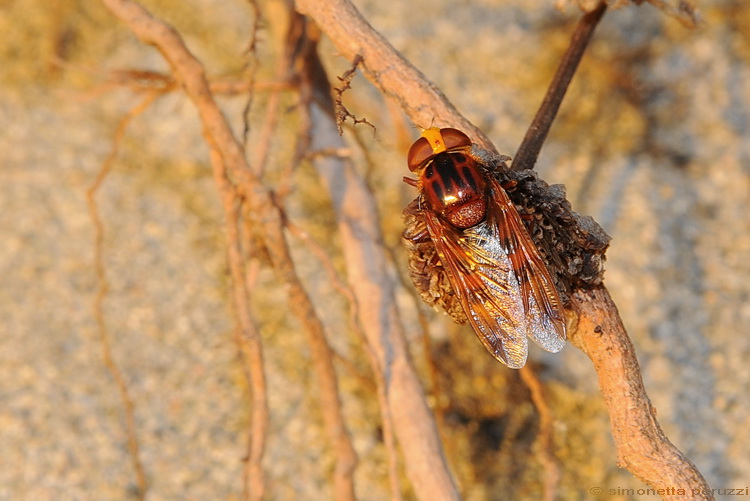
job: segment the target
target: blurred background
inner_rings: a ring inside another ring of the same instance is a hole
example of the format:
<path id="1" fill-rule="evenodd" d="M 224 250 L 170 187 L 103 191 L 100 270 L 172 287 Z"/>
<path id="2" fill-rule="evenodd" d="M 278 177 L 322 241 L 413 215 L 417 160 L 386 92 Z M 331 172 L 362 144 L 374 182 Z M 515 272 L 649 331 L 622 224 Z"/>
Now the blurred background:
<path id="1" fill-rule="evenodd" d="M 646 387 L 666 435 L 694 462 L 713 488 L 746 488 L 750 483 L 750 400 L 746 399 L 750 370 L 750 8 L 742 0 L 708 0 L 698 3 L 704 23 L 691 29 L 648 4 L 609 11 L 599 26 L 537 165 L 543 180 L 564 184 L 575 211 L 594 217 L 612 237 L 604 277 L 637 350 Z M 120 394 L 103 358 L 94 312 L 98 282 L 95 266 L 95 228 L 85 197 L 112 149 L 119 121 L 163 83 L 143 71 L 169 74 L 160 53 L 139 41 L 97 1 L 0 1 L 0 265 L 0 500 L 134 499 L 136 495 Z M 235 344 L 220 204 L 195 108 L 177 89 L 161 94 L 128 124 L 111 168 L 96 197 L 103 224 L 103 255 L 109 291 L 102 304 L 114 356 L 129 390 L 151 499 L 240 499 L 250 409 L 248 391 Z M 406 172 L 405 152 L 418 131 L 359 74 L 343 99 L 350 111 L 376 125 L 345 129 L 349 152 L 375 192 L 394 280 L 407 279 L 396 293 L 413 356 L 436 414 L 448 459 L 466 500 L 540 499 L 544 474 L 536 441 L 539 416 L 519 375 L 491 359 L 471 332 L 417 301 L 406 274 L 400 213 L 416 193 L 400 179 Z M 383 2 L 356 0 L 364 16 L 506 154 L 515 153 L 580 15 L 576 6 L 561 7 L 548 0 Z M 253 293 L 266 355 L 271 417 L 265 463 L 269 499 L 330 500 L 333 457 L 325 439 L 306 339 L 288 312 L 286 292 L 270 269 L 261 269 Z M 636 491 L 647 487 L 617 465 L 606 413 L 589 359 L 571 345 L 555 356 L 532 347 L 531 364 L 541 377 L 554 418 L 554 443 L 561 470 L 558 499 L 649 499 Z M 178 3 L 152 0 L 140 2 L 179 30 L 214 82 L 246 82 L 253 69 L 256 83 L 249 114 L 248 149 L 252 154 L 273 88 L 278 48 L 271 43 L 272 16 L 261 18 L 256 57 L 246 53 L 256 16 L 248 1 L 196 0 Z M 359 499 L 389 499 L 386 462 L 377 399 L 364 349 L 349 329 L 347 307 L 320 264 L 297 238 L 289 237 L 299 273 L 313 297 L 335 351 L 344 411 L 360 461 L 355 480 Z M 345 273 L 331 202 L 312 168 L 303 161 L 286 179 L 297 121 L 295 89 L 281 85 L 281 111 L 265 180 L 269 187 L 292 186 L 285 205 L 291 219 L 320 242 L 335 268 Z M 248 94 L 224 92 L 218 99 L 239 135 Z M 332 79 L 350 66 L 324 38 L 320 50 Z M 419 325 L 419 312 L 428 318 L 429 343 Z M 414 496 L 404 479 L 404 499 Z"/>

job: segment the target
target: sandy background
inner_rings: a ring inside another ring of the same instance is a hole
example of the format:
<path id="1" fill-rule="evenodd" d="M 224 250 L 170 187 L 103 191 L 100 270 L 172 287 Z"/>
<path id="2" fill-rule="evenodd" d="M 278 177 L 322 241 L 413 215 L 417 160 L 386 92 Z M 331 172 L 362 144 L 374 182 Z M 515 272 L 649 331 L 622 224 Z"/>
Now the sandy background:
<path id="1" fill-rule="evenodd" d="M 605 278 L 637 348 L 646 386 L 666 434 L 697 465 L 714 488 L 746 488 L 750 483 L 750 335 L 750 8 L 743 1 L 701 1 L 704 24 L 692 31 L 648 5 L 610 12 L 599 28 L 537 168 L 549 183 L 564 183 L 576 211 L 593 216 L 613 238 Z M 102 359 L 93 311 L 96 286 L 93 226 L 84 196 L 109 152 L 118 120 L 143 98 L 113 77 L 113 70 L 167 70 L 157 52 L 142 45 L 96 2 L 0 2 L 0 277 L 0 500 L 116 500 L 133 498 L 133 475 L 124 433 L 122 402 Z M 180 93 L 171 93 L 159 99 L 129 125 L 120 153 L 97 198 L 105 226 L 104 256 L 110 287 L 104 310 L 114 353 L 132 394 L 143 461 L 150 484 L 148 499 L 239 499 L 249 410 L 247 392 L 233 339 L 219 204 L 194 109 Z M 446 93 L 459 109 L 490 136 L 502 153 L 515 152 L 578 16 L 574 8 L 559 12 L 549 1 L 432 2 L 356 2 L 370 22 Z M 447 454 L 467 500 L 538 499 L 541 470 L 533 444 L 538 417 L 518 376 L 490 359 L 470 332 L 454 326 L 443 315 L 430 314 L 434 361 L 443 393 L 433 400 L 443 416 Z M 295 320 L 288 315 L 284 290 L 266 269 L 253 293 L 266 347 L 272 421 L 266 463 L 270 499 L 329 500 L 331 457 L 322 435 L 308 348 Z M 592 499 L 591 487 L 605 488 L 599 499 L 645 499 L 620 490 L 646 487 L 618 468 L 593 370 L 585 357 L 570 345 L 558 356 L 531 350 L 548 388 L 562 473 L 558 499 Z M 361 372 L 339 366 L 345 410 L 361 463 L 356 479 L 359 498 L 377 500 L 388 497 L 383 446 L 365 356 L 347 327 L 346 306 L 304 247 L 292 239 L 299 267 L 339 354 Z M 394 132 L 399 122 L 361 75 L 349 96 L 350 109 L 379 127 L 376 141 L 367 128 L 357 130 L 372 163 L 360 162 L 378 196 L 386 246 L 398 256 L 393 270 L 404 270 L 400 212 L 414 194 L 400 180 L 406 172 L 403 147 Z M 143 3 L 177 27 L 214 77 L 239 75 L 253 15 L 245 1 L 195 0 L 179 4 L 153 1 Z M 295 221 L 323 241 L 335 264 L 341 260 L 327 198 L 309 165 L 296 169 L 288 208 Z M 281 169 L 292 145 L 294 97 L 288 92 L 272 164 Z M 239 131 L 246 98 L 222 97 L 220 101 Z M 261 42 L 259 80 L 271 79 L 274 52 Z M 409 333 L 426 385 L 429 378 L 422 341 L 416 328 Z M 406 324 L 415 322 L 415 304 L 407 288 L 398 290 Z M 347 67 L 328 43 L 321 47 L 333 76 Z M 250 123 L 260 123 L 266 98 L 260 91 L 255 100 Z M 344 138 L 363 156 L 350 130 Z M 280 182 L 271 170 L 268 184 Z"/>

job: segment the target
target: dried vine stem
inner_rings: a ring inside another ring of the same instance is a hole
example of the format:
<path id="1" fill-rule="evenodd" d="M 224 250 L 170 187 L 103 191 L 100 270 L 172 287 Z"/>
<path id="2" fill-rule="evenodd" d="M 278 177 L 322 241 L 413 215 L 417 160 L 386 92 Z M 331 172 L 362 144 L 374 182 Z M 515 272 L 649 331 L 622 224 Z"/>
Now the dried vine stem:
<path id="1" fill-rule="evenodd" d="M 428 405 L 418 376 L 411 361 L 396 303 L 394 283 L 389 274 L 388 258 L 385 253 L 376 203 L 372 191 L 348 158 L 317 157 L 314 162 L 317 172 L 330 194 L 336 214 L 347 272 L 347 279 L 358 306 L 359 322 L 367 339 L 368 352 L 371 353 L 378 384 L 378 394 L 385 420 L 393 420 L 393 428 L 403 456 L 406 473 L 418 498 L 426 500 L 460 500 L 457 487 L 446 461 L 433 416 Z M 346 146 L 338 133 L 331 94 L 330 83 L 318 58 L 311 26 L 307 43 L 299 57 L 301 72 L 301 93 L 317 96 L 309 105 L 312 122 L 317 125 L 311 130 L 311 146 L 313 150 L 339 149 Z"/>
<path id="2" fill-rule="evenodd" d="M 389 44 L 387 40 L 374 30 L 349 0 L 334 0 L 322 2 L 315 0 L 296 0 L 295 4 L 300 12 L 313 18 L 347 60 L 352 61 L 359 55 L 362 59 L 360 67 L 365 75 L 387 96 L 396 100 L 402 109 L 415 124 L 427 127 L 431 125 L 456 127 L 468 133 L 479 145 L 492 152 L 498 152 L 484 133 L 462 116 L 458 112 L 441 91 Z"/>
<path id="3" fill-rule="evenodd" d="M 97 176 L 85 193 L 90 217 L 93 223 L 95 236 L 94 249 L 95 270 L 98 283 L 93 309 L 104 365 L 113 377 L 124 408 L 126 432 L 129 452 L 136 478 L 136 490 L 138 498 L 142 500 L 146 498 L 148 486 L 145 472 L 140 455 L 140 449 L 135 420 L 135 407 L 124 376 L 113 356 L 109 332 L 104 313 L 104 304 L 109 288 L 104 261 L 104 226 L 96 199 L 97 194 L 108 174 L 116 158 L 126 130 L 131 121 L 149 107 L 162 92 L 151 90 L 140 103 L 121 119 L 116 129 L 111 150 L 102 164 Z"/>
<path id="4" fill-rule="evenodd" d="M 558 486 L 562 476 L 560 463 L 555 454 L 553 433 L 554 417 L 545 397 L 543 383 L 529 363 L 519 370 L 519 376 L 529 390 L 533 402 L 539 415 L 539 430 L 537 438 L 538 450 L 538 456 L 544 470 L 543 493 L 543 501 L 554 501 L 557 497 Z"/>
<path id="5" fill-rule="evenodd" d="M 684 488 L 688 494 L 683 497 L 671 495 L 668 499 L 713 499 L 706 481 L 692 463 L 669 441 L 660 428 L 642 382 L 634 351 L 615 306 L 602 285 L 596 290 L 574 295 L 574 308 L 579 314 L 577 325 L 570 334 L 573 343 L 584 351 L 594 363 L 612 423 L 612 432 L 617 446 L 620 463 L 628 468 L 634 475 L 655 488 Z M 310 0 L 296 0 L 298 9 L 315 20 L 345 58 L 352 60 L 358 55 L 362 56 L 361 66 L 368 79 L 385 94 L 399 101 L 405 113 L 416 123 L 423 123 L 431 116 L 436 116 L 437 125 L 448 125 L 465 130 L 484 148 L 496 151 L 485 137 L 454 108 L 440 91 L 412 66 L 375 31 L 348 0 L 332 0 L 325 2 Z"/>
<path id="6" fill-rule="evenodd" d="M 578 325 L 570 334 L 570 340 L 592 360 L 598 376 L 600 389 L 609 412 L 619 463 L 640 479 L 655 488 L 685 489 L 685 495 L 665 494 L 664 499 L 697 499 L 710 500 L 714 499 L 709 486 L 694 464 L 671 443 L 662 430 L 656 418 L 656 413 L 646 393 L 634 348 L 627 334 L 615 304 L 604 286 L 592 290 L 576 292 L 573 297 L 574 304 L 579 310 Z"/>
<path id="7" fill-rule="evenodd" d="M 567 51 L 563 56 L 541 106 L 528 129 L 522 142 L 513 158 L 512 169 L 516 170 L 533 169 L 540 151 L 555 118 L 565 94 L 597 25 L 606 11 L 607 6 L 606 2 L 600 1 L 596 8 L 584 15 L 579 22 Z"/>
<path id="8" fill-rule="evenodd" d="M 379 364 L 373 350 L 369 349 L 364 329 L 360 322 L 360 313 L 356 296 L 352 289 L 339 277 L 332 262 L 321 245 L 317 242 L 306 232 L 288 220 L 287 226 L 291 233 L 298 237 L 311 251 L 325 269 L 330 281 L 335 289 L 345 298 L 349 306 L 349 322 L 350 330 L 355 333 L 362 343 L 374 369 L 378 370 Z M 388 465 L 388 474 L 391 491 L 391 501 L 398 501 L 402 500 L 401 491 L 401 485 L 399 479 L 399 463 L 393 426 L 389 404 L 385 390 L 386 385 L 382 373 L 376 371 L 377 387 L 373 389 L 377 392 L 380 406 L 383 434 L 383 440 L 386 450 Z"/>
<path id="9" fill-rule="evenodd" d="M 139 4 L 129 0 L 102 0 L 106 7 L 123 22 L 145 43 L 155 46 L 169 63 L 175 76 L 197 109 L 207 137 L 216 150 L 233 185 L 259 223 L 275 270 L 282 281 L 287 285 L 290 310 L 299 320 L 308 337 L 320 390 L 321 408 L 327 432 L 335 450 L 334 496 L 341 501 L 354 499 L 353 474 L 357 459 L 343 418 L 332 354 L 327 342 L 323 325 L 297 275 L 285 238 L 283 217 L 270 194 L 250 168 L 242 148 L 213 97 L 202 65 L 188 50 L 179 34 L 169 25 L 155 18 Z"/>
<path id="10" fill-rule="evenodd" d="M 226 169 L 218 149 L 212 143 L 210 153 L 214 179 L 221 196 L 224 213 L 227 244 L 227 258 L 232 279 L 232 290 L 234 298 L 234 309 L 240 335 L 237 340 L 243 364 L 251 391 L 251 419 L 247 462 L 245 470 L 244 499 L 251 501 L 262 501 L 265 491 L 265 479 L 262 467 L 269 417 L 262 345 L 257 324 L 250 309 L 250 287 L 246 280 L 246 262 L 242 247 L 239 229 L 240 219 L 240 204 L 235 191 L 226 177 Z"/>
<path id="11" fill-rule="evenodd" d="M 352 62 L 351 68 L 345 72 L 342 76 L 337 77 L 341 85 L 333 88 L 335 111 L 336 119 L 339 135 L 343 135 L 343 123 L 348 119 L 352 120 L 353 125 L 365 124 L 371 127 L 373 131 L 373 136 L 376 137 L 376 127 L 365 118 L 358 118 L 347 109 L 343 103 L 343 95 L 347 90 L 351 89 L 351 82 L 355 75 L 357 67 L 362 60 L 362 55 L 357 55 Z"/>

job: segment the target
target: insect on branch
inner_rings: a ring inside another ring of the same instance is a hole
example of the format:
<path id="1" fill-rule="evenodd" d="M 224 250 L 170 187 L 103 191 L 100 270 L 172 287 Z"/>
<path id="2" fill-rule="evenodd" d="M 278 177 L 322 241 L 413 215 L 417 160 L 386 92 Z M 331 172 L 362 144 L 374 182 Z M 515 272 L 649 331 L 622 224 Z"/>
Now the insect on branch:
<path id="1" fill-rule="evenodd" d="M 577 324 L 572 326 L 571 341 L 582 349 L 593 361 L 600 378 L 600 385 L 613 423 L 612 430 L 621 464 L 626 465 L 634 475 L 653 486 L 678 485 L 702 490 L 708 487 L 700 473 L 669 441 L 660 430 L 642 383 L 636 364 L 629 364 L 630 370 L 625 370 L 618 362 L 624 358 L 635 361 L 635 355 L 613 302 L 602 284 L 593 284 L 591 290 L 578 293 L 572 298 L 579 312 Z M 438 126 L 450 126 L 466 132 L 475 144 L 491 152 L 496 151 L 489 140 L 460 114 L 444 95 L 378 34 L 348 0 L 333 0 L 323 3 L 310 0 L 297 0 L 297 8 L 314 19 L 330 38 L 342 55 L 354 61 L 357 55 L 363 56 L 364 75 L 384 94 L 394 98 L 401 104 L 404 112 L 415 123 L 423 123 L 435 116 Z M 579 26 L 579 38 L 574 37 L 567 61 L 558 72 L 562 83 L 554 84 L 547 98 L 552 104 L 544 105 L 527 135 L 535 140 L 529 147 L 529 139 L 525 139 L 513 165 L 514 171 L 533 166 L 571 76 L 599 19 L 605 10 L 604 2 L 600 2 L 594 13 L 585 15 Z M 587 242 L 594 224 L 585 218 L 577 219 L 580 232 L 569 237 Z M 533 171 L 527 171 L 518 175 L 534 176 Z M 653 1 L 658 9 L 662 2 Z M 551 194 L 564 197 L 564 192 Z"/>

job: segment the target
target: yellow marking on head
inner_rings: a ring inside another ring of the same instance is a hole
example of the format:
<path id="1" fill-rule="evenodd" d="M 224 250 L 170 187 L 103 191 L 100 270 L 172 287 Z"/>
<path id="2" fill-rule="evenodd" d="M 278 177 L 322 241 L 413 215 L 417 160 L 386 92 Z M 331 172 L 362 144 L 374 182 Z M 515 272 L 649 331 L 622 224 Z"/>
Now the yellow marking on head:
<path id="1" fill-rule="evenodd" d="M 441 132 L 440 128 L 434 127 L 430 127 L 422 132 L 421 136 L 425 138 L 428 142 L 432 148 L 434 154 L 445 152 L 447 149 L 444 142 Z"/>

